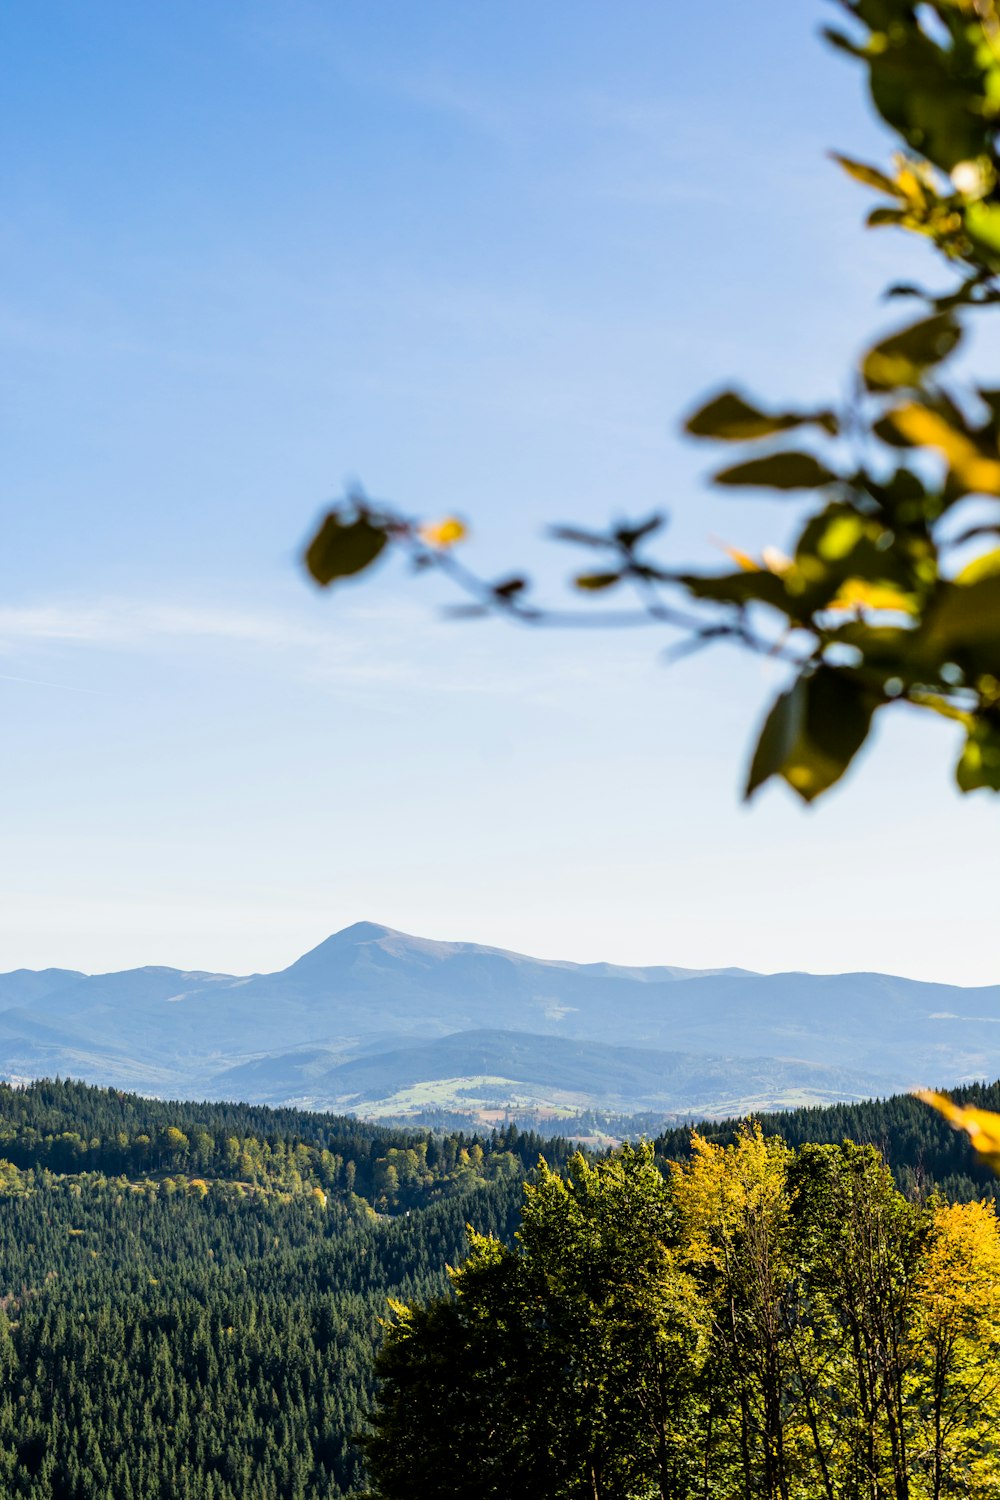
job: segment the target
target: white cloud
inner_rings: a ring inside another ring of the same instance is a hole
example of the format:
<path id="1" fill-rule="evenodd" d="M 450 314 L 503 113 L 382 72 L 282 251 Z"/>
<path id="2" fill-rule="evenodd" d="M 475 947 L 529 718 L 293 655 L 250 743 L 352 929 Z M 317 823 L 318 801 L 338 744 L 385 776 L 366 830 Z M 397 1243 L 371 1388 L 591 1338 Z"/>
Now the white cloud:
<path id="1" fill-rule="evenodd" d="M 209 639 L 296 647 L 316 642 L 319 632 L 309 631 L 277 615 L 222 607 L 147 603 L 125 600 L 109 600 L 96 603 L 61 603 L 0 607 L 0 650 L 10 651 L 27 644 L 71 644 L 129 648 L 143 647 L 156 640 Z"/>
<path id="2" fill-rule="evenodd" d="M 423 694 L 507 698 L 552 705 L 608 682 L 610 673 L 619 684 L 644 679 L 655 656 L 655 644 L 647 637 L 645 647 L 628 649 L 620 635 L 592 639 L 582 654 L 574 632 L 546 632 L 529 637 L 503 622 L 468 625 L 442 619 L 429 598 L 330 600 L 321 615 L 304 608 L 260 607 L 198 602 L 144 601 L 122 597 L 97 600 L 69 599 L 0 607 L 0 664 L 10 668 L 0 679 L 56 687 L 68 661 L 111 654 L 156 658 L 197 652 L 200 657 L 236 652 L 254 672 L 276 672 L 322 691 L 364 690 L 369 708 L 393 708 L 401 690 Z M 99 675 L 83 691 L 101 691 Z"/>

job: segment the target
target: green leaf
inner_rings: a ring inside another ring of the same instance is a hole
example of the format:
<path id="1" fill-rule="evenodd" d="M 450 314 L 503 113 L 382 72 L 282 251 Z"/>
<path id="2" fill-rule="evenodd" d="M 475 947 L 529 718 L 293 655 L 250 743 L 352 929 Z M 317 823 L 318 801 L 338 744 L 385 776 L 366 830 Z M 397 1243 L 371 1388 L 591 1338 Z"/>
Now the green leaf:
<path id="1" fill-rule="evenodd" d="M 916 566 L 920 558 L 910 555 L 915 544 L 890 532 L 881 518 L 865 515 L 849 504 L 835 503 L 809 519 L 797 541 L 794 558 L 795 571 L 788 579 L 789 590 L 798 592 L 803 607 L 809 614 L 836 603 L 844 585 L 857 607 L 868 600 L 870 608 L 894 608 L 888 596 L 897 595 L 897 607 L 909 610 L 920 581 Z"/>
<path id="2" fill-rule="evenodd" d="M 364 516 L 345 522 L 337 511 L 332 511 L 325 517 L 305 553 L 306 566 L 313 579 L 324 588 L 339 579 L 361 573 L 374 562 L 387 544 L 388 532 L 374 525 Z"/>
<path id="3" fill-rule="evenodd" d="M 800 677 L 790 689 L 779 696 L 766 717 L 757 742 L 748 777 L 745 793 L 747 801 L 770 777 L 782 774 L 785 766 L 793 756 L 796 745 L 800 739 L 806 704 L 806 679 Z"/>
<path id="4" fill-rule="evenodd" d="M 994 202 L 980 201 L 969 204 L 965 210 L 964 219 L 966 231 L 978 250 L 985 255 L 988 264 L 995 269 L 1000 251 L 1000 205 Z"/>
<path id="5" fill-rule="evenodd" d="M 826 410 L 809 413 L 766 413 L 752 405 L 736 392 L 726 391 L 719 394 L 687 419 L 685 429 L 690 435 L 725 441 L 748 441 L 764 437 L 807 424 L 819 425 L 833 436 L 839 431 L 836 415 Z"/>
<path id="6" fill-rule="evenodd" d="M 956 768 L 956 782 L 963 793 L 984 788 L 1000 792 L 1000 725 L 994 720 L 977 717 L 970 726 L 965 744 Z"/>
<path id="7" fill-rule="evenodd" d="M 869 212 L 865 221 L 867 227 L 895 226 L 901 224 L 908 216 L 908 210 L 883 207 L 878 207 Z"/>
<path id="8" fill-rule="evenodd" d="M 951 583 L 941 585 L 934 607 L 929 611 L 920 644 L 922 652 L 935 662 L 955 660 L 956 656 L 972 662 L 974 671 L 991 673 L 1000 679 L 1000 574 L 987 574 L 965 584 Z"/>
<path id="9" fill-rule="evenodd" d="M 942 313 L 920 321 L 892 335 L 869 350 L 862 361 L 862 371 L 868 390 L 883 391 L 902 386 L 918 386 L 926 370 L 948 357 L 960 341 L 962 328 L 950 313 Z"/>
<path id="10" fill-rule="evenodd" d="M 776 489 L 786 491 L 821 488 L 838 481 L 839 477 L 809 453 L 789 451 L 750 461 L 722 470 L 714 476 L 714 483 L 726 486 L 749 486 Z"/>
<path id="11" fill-rule="evenodd" d="M 976 83 L 958 73 L 951 52 L 937 46 L 921 29 L 917 7 L 897 5 L 884 34 L 887 45 L 866 52 L 873 103 L 886 122 L 903 137 L 909 146 L 947 173 L 961 162 L 977 159 L 989 151 L 990 128 L 976 97 Z"/>
<path id="12" fill-rule="evenodd" d="M 750 768 L 745 795 L 749 799 L 764 782 L 778 774 L 805 801 L 809 804 L 839 780 L 867 737 L 878 697 L 860 681 L 826 667 L 821 667 L 811 675 L 802 675 L 789 690 L 779 696 L 765 720 Z"/>
<path id="13" fill-rule="evenodd" d="M 780 575 L 765 569 L 745 570 L 723 575 L 702 575 L 690 574 L 680 575 L 677 580 L 696 598 L 741 606 L 754 602 L 765 603 L 792 617 L 789 598 L 784 581 Z"/>

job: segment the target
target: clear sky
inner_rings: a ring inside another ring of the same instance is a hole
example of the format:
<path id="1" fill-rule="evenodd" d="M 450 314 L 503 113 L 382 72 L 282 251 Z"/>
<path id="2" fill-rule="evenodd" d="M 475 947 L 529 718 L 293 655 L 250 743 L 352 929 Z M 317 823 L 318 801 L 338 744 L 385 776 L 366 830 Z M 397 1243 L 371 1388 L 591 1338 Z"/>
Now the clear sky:
<path id="1" fill-rule="evenodd" d="M 1000 981 L 995 939 L 1000 806 L 950 790 L 951 729 L 889 716 L 857 771 L 812 813 L 775 788 L 748 810 L 738 800 L 753 723 L 780 679 L 732 651 L 665 668 L 655 635 L 555 636 L 440 620 L 440 591 L 387 566 L 376 582 L 320 597 L 303 580 L 296 553 L 322 503 L 353 476 L 417 513 L 464 512 L 474 524 L 469 559 L 491 570 L 528 562 L 556 585 L 573 559 L 539 540 L 543 522 L 671 510 L 670 557 L 709 561 L 714 537 L 753 547 L 788 536 L 789 506 L 714 499 L 703 484 L 709 457 L 678 437 L 678 417 L 702 393 L 733 376 L 777 401 L 831 397 L 864 337 L 890 321 L 876 294 L 899 271 L 935 274 L 916 250 L 860 230 L 865 194 L 838 176 L 824 150 L 885 151 L 851 67 L 815 35 L 832 8 L 795 0 L 707 5 L 607 0 L 320 0 L 45 1 L 0 11 L 5 220 L 0 233 L 0 318 L 4 377 L 0 554 L 0 968 L 57 964 L 99 970 L 150 962 L 241 971 L 278 968 L 337 928 L 364 917 L 432 937 L 488 942 L 549 957 L 776 969 L 872 968 L 969 983 Z"/>

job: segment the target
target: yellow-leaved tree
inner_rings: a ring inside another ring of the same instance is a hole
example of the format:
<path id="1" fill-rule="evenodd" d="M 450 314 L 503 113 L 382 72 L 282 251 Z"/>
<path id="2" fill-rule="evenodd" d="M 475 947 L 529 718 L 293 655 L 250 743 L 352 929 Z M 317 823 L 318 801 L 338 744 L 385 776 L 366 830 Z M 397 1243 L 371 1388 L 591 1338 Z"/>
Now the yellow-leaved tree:
<path id="1" fill-rule="evenodd" d="M 577 1155 L 564 1177 L 541 1165 L 537 1183 L 527 1189 L 515 1246 L 473 1235 L 471 1256 L 452 1275 L 455 1297 L 422 1306 L 397 1305 L 379 1361 L 380 1396 L 367 1446 L 374 1500 L 578 1500 L 993 1500 L 1000 1492 L 998 1377 L 1000 1294 L 1000 1225 L 983 1204 L 921 1206 L 902 1197 L 880 1155 L 869 1145 L 806 1145 L 796 1152 L 748 1127 L 727 1147 L 696 1139 L 692 1161 L 663 1171 L 649 1146 L 629 1148 L 594 1164 Z"/>
<path id="2" fill-rule="evenodd" d="M 907 1378 L 906 1401 L 915 1418 L 910 1460 L 933 1500 L 953 1493 L 989 1493 L 997 1484 L 996 1437 L 1000 1429 L 1000 1228 L 994 1208 L 976 1202 L 935 1207 L 929 1241 L 916 1281 L 913 1316 L 908 1339 L 912 1362 Z"/>

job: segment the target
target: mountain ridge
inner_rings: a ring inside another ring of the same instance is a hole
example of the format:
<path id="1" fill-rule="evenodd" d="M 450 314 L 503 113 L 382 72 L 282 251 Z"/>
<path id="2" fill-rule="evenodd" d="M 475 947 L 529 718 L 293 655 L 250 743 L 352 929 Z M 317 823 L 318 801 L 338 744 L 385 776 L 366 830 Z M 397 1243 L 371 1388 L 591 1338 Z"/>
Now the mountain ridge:
<path id="1" fill-rule="evenodd" d="M 402 1091 L 433 1094 L 434 1078 L 414 1076 L 438 1058 L 452 1094 L 464 1078 L 484 1079 L 482 1036 L 489 1034 L 494 1057 L 517 1063 L 489 1073 L 491 1097 L 529 1085 L 537 1101 L 569 1093 L 586 1104 L 645 1107 L 652 1097 L 665 1109 L 711 1111 L 713 1088 L 721 1101 L 727 1067 L 734 1083 L 742 1077 L 764 1103 L 828 1102 L 832 1092 L 817 1080 L 838 1078 L 839 1097 L 854 1098 L 930 1082 L 948 1085 L 1000 1073 L 1000 986 L 960 987 L 868 971 L 822 975 L 791 971 L 767 975 L 736 968 L 694 970 L 668 965 L 635 966 L 541 959 L 486 945 L 421 938 L 372 922 L 359 922 L 334 933 L 279 971 L 244 975 L 152 965 L 91 976 L 76 970 L 18 970 L 0 976 L 0 1076 L 22 1078 L 58 1072 L 156 1093 L 171 1089 L 191 1096 L 267 1076 L 268 1102 L 291 1102 L 303 1096 L 302 1048 L 319 1054 L 306 1095 L 316 1107 L 339 1107 L 352 1072 L 369 1080 L 358 1093 L 375 1110 Z M 637 1061 L 632 1075 L 619 1054 L 623 1047 L 658 1056 L 667 1082 L 661 1090 Z M 572 1066 L 557 1042 L 588 1047 Z M 666 1057 L 702 1060 L 678 1069 Z M 532 1047 L 537 1059 L 533 1080 L 526 1071 Z M 572 1073 L 573 1088 L 559 1089 L 557 1079 Z M 414 1047 L 429 1048 L 418 1068 Z M 631 1076 L 635 1087 L 622 1093 L 621 1080 Z M 385 1087 L 377 1087 L 380 1055 Z M 324 1076 L 328 1092 L 314 1094 Z M 516 1044 L 501 1036 L 534 1039 Z"/>

